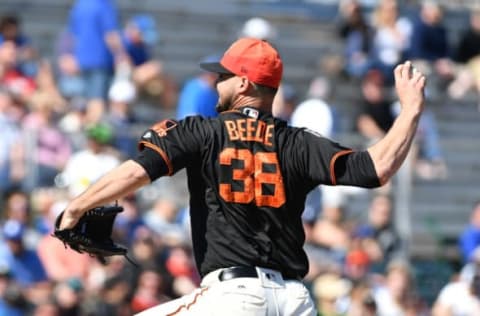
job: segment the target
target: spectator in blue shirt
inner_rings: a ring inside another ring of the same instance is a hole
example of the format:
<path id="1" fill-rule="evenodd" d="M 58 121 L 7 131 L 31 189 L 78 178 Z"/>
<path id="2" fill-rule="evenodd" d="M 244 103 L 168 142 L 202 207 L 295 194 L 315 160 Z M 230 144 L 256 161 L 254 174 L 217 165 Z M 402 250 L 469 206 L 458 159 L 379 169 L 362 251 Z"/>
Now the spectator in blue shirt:
<path id="1" fill-rule="evenodd" d="M 38 256 L 35 251 L 25 248 L 23 241 L 23 237 L 25 228 L 21 223 L 15 220 L 7 220 L 2 229 L 3 236 L 6 242 L 0 246 L 0 262 L 9 267 L 13 279 L 22 287 L 28 287 L 40 282 L 47 281 L 47 276 L 43 266 Z"/>
<path id="2" fill-rule="evenodd" d="M 164 86 L 163 81 L 165 77 L 162 70 L 163 68 L 161 61 L 153 58 L 153 49 L 158 40 L 157 26 L 153 17 L 147 14 L 138 14 L 129 19 L 122 33 L 122 42 L 128 58 L 128 75 L 133 81 L 140 92 L 147 92 L 149 95 L 162 89 L 154 88 L 160 86 Z M 122 74 L 117 71 L 116 77 Z"/>
<path id="3" fill-rule="evenodd" d="M 182 119 L 188 116 L 196 115 L 200 115 L 204 117 L 216 117 L 218 114 L 215 108 L 218 100 L 218 95 L 215 88 L 215 83 L 217 78 L 217 74 L 206 72 L 201 72 L 200 74 L 186 82 L 180 93 L 177 111 L 177 119 Z M 218 60 L 218 56 L 209 56 L 203 60 L 208 63 L 210 60 Z"/>
<path id="4" fill-rule="evenodd" d="M 20 26 L 20 22 L 17 16 L 13 15 L 6 15 L 0 18 L 0 46 L 5 41 L 12 41 L 16 44 L 18 51 L 18 62 L 19 70 L 25 75 L 29 77 L 33 77 L 37 74 L 38 68 L 36 60 L 37 54 L 34 48 L 32 47 L 31 42 L 21 31 Z"/>
<path id="5" fill-rule="evenodd" d="M 68 33 L 72 40 L 72 53 L 84 84 L 84 93 L 87 98 L 105 98 L 114 69 L 114 64 L 125 58 L 125 55 L 118 30 L 117 11 L 113 0 L 77 0 L 71 9 L 68 22 Z"/>
<path id="6" fill-rule="evenodd" d="M 469 262 L 472 258 L 474 251 L 480 244 L 480 200 L 474 204 L 474 207 L 470 217 L 470 222 L 468 226 L 464 229 L 460 237 L 459 242 L 459 246 L 463 260 L 465 263 Z"/>
<path id="7" fill-rule="evenodd" d="M 432 62 L 440 58 L 444 58 L 448 57 L 449 51 L 447 39 L 447 31 L 442 22 L 443 17 L 441 9 L 438 5 L 430 1 L 423 2 L 419 18 L 414 21 L 410 50 L 410 57 L 414 59 L 424 59 Z"/>
<path id="8" fill-rule="evenodd" d="M 0 43 L 6 40 L 12 40 L 16 43 L 18 47 L 22 47 L 27 45 L 31 42 L 19 31 L 19 21 L 17 17 L 12 15 L 7 15 L 0 18 Z"/>
<path id="9" fill-rule="evenodd" d="M 424 62 L 426 67 L 432 68 L 433 72 L 443 78 L 448 78 L 452 76 L 453 66 L 450 57 L 450 49 L 447 34 L 447 30 L 443 22 L 443 14 L 442 9 L 439 4 L 431 0 L 427 0 L 422 3 L 420 14 L 413 24 L 411 40 L 407 57 L 413 60 Z M 414 62 L 418 68 L 420 66 L 419 62 Z"/>
<path id="10" fill-rule="evenodd" d="M 155 20 L 150 16 L 145 14 L 133 16 L 128 22 L 122 35 L 122 39 L 125 49 L 129 56 L 132 63 L 136 66 L 143 64 L 151 59 L 151 52 L 152 46 L 156 44 L 158 37 Z"/>

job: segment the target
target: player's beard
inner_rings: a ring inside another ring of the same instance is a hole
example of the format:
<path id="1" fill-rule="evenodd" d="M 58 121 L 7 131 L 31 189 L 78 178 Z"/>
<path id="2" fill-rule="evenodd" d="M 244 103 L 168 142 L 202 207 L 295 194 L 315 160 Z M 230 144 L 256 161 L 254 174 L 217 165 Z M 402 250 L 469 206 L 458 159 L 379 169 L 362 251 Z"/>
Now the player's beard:
<path id="1" fill-rule="evenodd" d="M 215 108 L 216 108 L 217 113 L 219 113 L 233 109 L 237 96 L 233 87 L 226 86 L 221 89 L 218 89 L 218 85 L 217 83 L 218 98 L 217 103 Z"/>
<path id="2" fill-rule="evenodd" d="M 215 108 L 218 114 L 219 113 L 229 110 L 231 106 L 231 102 L 224 102 L 222 103 L 219 99 L 218 101 Z"/>
<path id="3" fill-rule="evenodd" d="M 233 96 L 231 96 L 227 98 L 224 97 L 224 98 L 219 97 L 215 108 L 216 108 L 217 113 L 219 113 L 230 110 L 233 108 L 233 104 L 234 104 L 233 100 Z"/>

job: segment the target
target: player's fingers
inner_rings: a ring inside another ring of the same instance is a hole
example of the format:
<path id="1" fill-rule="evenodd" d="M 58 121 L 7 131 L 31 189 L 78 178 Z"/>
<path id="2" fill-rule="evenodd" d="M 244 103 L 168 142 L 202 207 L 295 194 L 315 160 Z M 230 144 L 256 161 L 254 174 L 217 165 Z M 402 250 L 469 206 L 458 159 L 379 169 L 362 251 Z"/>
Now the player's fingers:
<path id="1" fill-rule="evenodd" d="M 66 213 L 64 213 L 63 218 L 62 218 L 60 223 L 59 224 L 59 229 L 61 230 L 66 229 L 70 229 L 74 227 L 78 221 L 79 220 L 70 216 Z"/>
<path id="2" fill-rule="evenodd" d="M 418 81 L 417 83 L 416 81 L 416 85 L 420 88 L 421 88 L 425 87 L 426 81 L 426 77 L 423 75 L 421 75 Z"/>
<path id="3" fill-rule="evenodd" d="M 411 61 L 406 61 L 403 65 L 403 67 L 401 71 L 401 77 L 404 78 L 409 79 L 410 77 L 411 65 Z"/>
<path id="4" fill-rule="evenodd" d="M 394 74 L 395 78 L 396 78 L 400 79 L 401 75 L 401 71 L 402 71 L 403 64 L 400 64 L 396 66 L 394 70 Z"/>

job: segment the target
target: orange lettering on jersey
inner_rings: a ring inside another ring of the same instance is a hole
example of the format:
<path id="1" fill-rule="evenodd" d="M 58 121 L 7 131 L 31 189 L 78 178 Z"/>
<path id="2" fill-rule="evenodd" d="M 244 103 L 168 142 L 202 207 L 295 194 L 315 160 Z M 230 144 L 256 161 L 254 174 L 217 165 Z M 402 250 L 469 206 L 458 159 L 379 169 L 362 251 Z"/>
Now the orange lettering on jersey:
<path id="1" fill-rule="evenodd" d="M 246 137 L 246 123 L 245 119 L 240 119 L 236 120 L 238 132 L 240 137 L 240 140 L 244 141 L 247 140 Z"/>
<path id="2" fill-rule="evenodd" d="M 238 140 L 240 139 L 239 134 L 237 130 L 235 122 L 234 122 L 230 120 L 226 120 L 225 123 L 230 140 Z"/>
<path id="3" fill-rule="evenodd" d="M 264 143 L 265 145 L 272 146 L 272 143 L 271 143 L 273 136 L 273 132 L 274 126 L 275 125 L 271 124 L 267 126 L 265 134 Z"/>
<path id="4" fill-rule="evenodd" d="M 251 118 L 246 119 L 238 119 L 234 121 L 230 120 L 226 120 L 225 124 L 230 140 L 233 141 L 237 140 L 244 141 L 253 141 L 263 143 L 268 146 L 272 146 L 273 132 L 274 126 L 275 125 L 271 124 L 267 126 L 265 122 L 256 120 Z"/>
<path id="5" fill-rule="evenodd" d="M 255 141 L 259 142 L 263 142 L 263 138 L 265 130 L 266 124 L 266 123 L 262 121 L 258 121 L 257 126 L 255 137 Z"/>
<path id="6" fill-rule="evenodd" d="M 249 141 L 256 141 L 255 134 L 256 128 L 255 124 L 256 120 L 251 118 L 250 118 L 246 120 L 246 136 L 247 134 L 246 140 Z"/>

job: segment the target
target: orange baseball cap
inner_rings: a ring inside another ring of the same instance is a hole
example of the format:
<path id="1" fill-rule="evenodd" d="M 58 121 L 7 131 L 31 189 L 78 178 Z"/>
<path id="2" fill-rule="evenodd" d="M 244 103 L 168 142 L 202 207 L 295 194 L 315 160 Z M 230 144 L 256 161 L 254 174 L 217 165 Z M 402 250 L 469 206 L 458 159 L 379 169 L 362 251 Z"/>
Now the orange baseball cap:
<path id="1" fill-rule="evenodd" d="M 239 76 L 246 76 L 248 80 L 254 83 L 274 88 L 278 88 L 282 77 L 283 69 L 283 64 L 280 56 L 276 49 L 272 47 L 269 43 L 263 40 L 252 38 L 240 38 L 229 47 L 219 62 L 210 62 L 200 63 L 200 67 L 211 72 L 226 74 L 233 74 Z"/>

